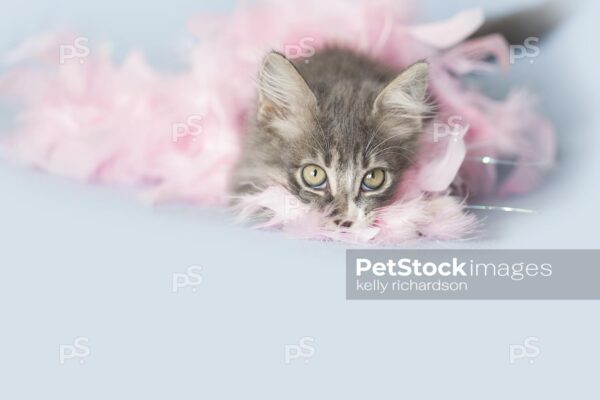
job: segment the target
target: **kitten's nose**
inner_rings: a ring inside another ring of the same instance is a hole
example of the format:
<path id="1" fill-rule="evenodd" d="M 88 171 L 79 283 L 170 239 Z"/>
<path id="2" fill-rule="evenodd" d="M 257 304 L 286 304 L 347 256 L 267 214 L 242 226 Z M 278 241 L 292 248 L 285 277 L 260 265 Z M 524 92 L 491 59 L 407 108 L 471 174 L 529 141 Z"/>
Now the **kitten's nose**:
<path id="1" fill-rule="evenodd" d="M 342 222 L 340 219 L 337 219 L 333 221 L 338 225 L 345 228 L 350 228 L 353 224 L 353 222 L 347 220 Z"/>

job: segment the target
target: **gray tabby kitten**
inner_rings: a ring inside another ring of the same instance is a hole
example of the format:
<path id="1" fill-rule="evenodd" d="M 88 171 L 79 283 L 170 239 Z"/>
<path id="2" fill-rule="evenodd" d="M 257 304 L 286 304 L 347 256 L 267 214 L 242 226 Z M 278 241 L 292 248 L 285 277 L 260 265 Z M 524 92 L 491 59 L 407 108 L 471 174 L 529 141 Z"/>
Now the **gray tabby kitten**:
<path id="1" fill-rule="evenodd" d="M 273 185 L 283 186 L 302 201 L 328 213 L 330 226 L 338 225 L 347 228 L 368 225 L 373 219 L 374 211 L 390 202 L 403 175 L 414 159 L 423 125 L 423 118 L 429 109 L 426 99 L 427 89 L 428 65 L 421 61 L 399 73 L 357 53 L 339 48 L 329 48 L 317 53 L 307 60 L 299 59 L 291 61 L 275 51 L 265 57 L 259 77 L 259 91 L 256 115 L 251 124 L 244 154 L 234 178 L 234 194 L 246 194 L 256 192 Z"/>
<path id="2" fill-rule="evenodd" d="M 414 161 L 424 121 L 431 109 L 427 103 L 428 65 L 421 61 L 401 72 L 391 70 L 382 64 L 351 51 L 338 48 L 331 48 L 318 52 L 309 59 L 289 60 L 274 51 L 265 57 L 260 74 L 257 110 L 252 120 L 243 157 L 234 175 L 233 192 L 238 195 L 259 192 L 272 185 L 281 185 L 302 201 L 326 212 L 331 226 L 353 227 L 370 225 L 376 210 L 390 202 L 404 173 Z M 510 43 L 517 44 L 529 37 L 539 37 L 551 31 L 562 19 L 568 9 L 563 2 L 555 0 L 490 21 L 473 36 L 481 36 L 496 32 L 502 33 Z"/>

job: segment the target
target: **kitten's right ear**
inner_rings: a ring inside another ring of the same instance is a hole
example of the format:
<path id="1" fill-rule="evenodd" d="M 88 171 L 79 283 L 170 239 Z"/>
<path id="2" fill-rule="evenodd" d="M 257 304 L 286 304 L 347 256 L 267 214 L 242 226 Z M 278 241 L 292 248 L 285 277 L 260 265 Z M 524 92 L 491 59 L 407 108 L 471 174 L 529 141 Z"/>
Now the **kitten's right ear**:
<path id="1" fill-rule="evenodd" d="M 258 119 L 261 121 L 267 121 L 276 118 L 282 119 L 292 115 L 298 115 L 316 110 L 317 101 L 315 96 L 306 82 L 294 66 L 286 57 L 279 53 L 275 52 L 271 52 L 264 58 L 259 76 L 259 96 Z"/>
<path id="2" fill-rule="evenodd" d="M 384 88 L 381 93 L 377 96 L 373 106 L 373 113 L 384 112 L 396 115 L 402 117 L 416 117 L 421 116 L 429 111 L 429 105 L 426 98 L 427 97 L 428 75 L 429 67 L 426 62 L 419 62 L 409 67 Z"/>

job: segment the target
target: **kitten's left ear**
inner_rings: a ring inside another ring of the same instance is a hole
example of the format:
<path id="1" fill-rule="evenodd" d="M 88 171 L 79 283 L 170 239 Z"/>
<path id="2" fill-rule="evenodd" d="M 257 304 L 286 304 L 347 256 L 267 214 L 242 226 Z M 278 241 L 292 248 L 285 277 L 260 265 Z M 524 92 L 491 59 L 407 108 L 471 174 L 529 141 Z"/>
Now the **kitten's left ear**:
<path id="1" fill-rule="evenodd" d="M 275 118 L 284 118 L 290 115 L 294 116 L 307 111 L 312 111 L 316 109 L 317 100 L 315 96 L 304 79 L 293 64 L 282 54 L 275 52 L 271 52 L 264 59 L 259 76 L 259 98 L 258 119 L 263 121 Z"/>
<path id="2" fill-rule="evenodd" d="M 427 113 L 430 107 L 427 103 L 427 94 L 429 65 L 425 62 L 418 62 L 405 70 L 382 90 L 375 100 L 373 107 L 373 113 L 383 112 L 394 113 L 401 117 L 405 116 L 410 117 L 421 116 Z"/>

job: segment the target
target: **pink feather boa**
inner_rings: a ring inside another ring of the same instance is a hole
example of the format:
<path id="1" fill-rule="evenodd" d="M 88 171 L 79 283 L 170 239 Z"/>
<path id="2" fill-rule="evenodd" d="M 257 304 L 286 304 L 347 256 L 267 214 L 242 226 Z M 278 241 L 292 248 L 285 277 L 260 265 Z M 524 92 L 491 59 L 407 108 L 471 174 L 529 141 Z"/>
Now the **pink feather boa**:
<path id="1" fill-rule="evenodd" d="M 30 39 L 8 56 L 14 67 L 0 78 L 0 94 L 21 99 L 25 106 L 19 116 L 16 130 L 2 146 L 8 156 L 48 172 L 85 181 L 129 185 L 143 188 L 146 196 L 154 201 L 184 201 L 204 205 L 226 205 L 229 178 L 239 156 L 245 123 L 255 98 L 254 80 L 262 56 L 272 48 L 283 52 L 313 50 L 334 42 L 368 54 L 400 69 L 424 58 L 430 62 L 431 92 L 439 106 L 439 116 L 427 129 L 420 158 L 399 189 L 396 202 L 380 210 L 372 227 L 351 230 L 331 229 L 321 226 L 322 214 L 301 204 L 282 187 L 272 187 L 261 193 L 239 199 L 239 219 L 250 219 L 256 210 L 271 209 L 272 218 L 258 226 L 265 228 L 279 228 L 301 237 L 387 244 L 395 244 L 417 238 L 458 239 L 472 232 L 476 219 L 463 211 L 462 200 L 448 195 L 450 183 L 459 183 L 472 195 L 506 195 L 528 191 L 538 182 L 544 170 L 552 166 L 555 154 L 553 129 L 547 121 L 535 113 L 530 95 L 522 91 L 512 93 L 503 101 L 495 101 L 464 85 L 461 77 L 474 72 L 491 72 L 508 67 L 508 46 L 500 36 L 463 41 L 484 22 L 479 10 L 466 11 L 448 21 L 426 25 L 411 25 L 413 10 L 410 3 L 394 0 L 329 1 L 326 7 L 319 1 L 270 2 L 241 8 L 227 16 L 202 15 L 190 21 L 190 31 L 200 40 L 190 52 L 190 67 L 186 72 L 169 75 L 155 72 L 138 52 L 130 54 L 121 66 L 114 65 L 103 47 L 92 48 L 89 57 L 57 63 L 58 46 L 75 41 L 74 35 L 43 35 Z M 500 183 L 494 166 L 469 160 L 488 157 L 524 162 Z M 527 168 L 525 162 L 541 162 L 546 168 Z M 494 65 L 485 61 L 491 54 L 498 62 Z"/>

